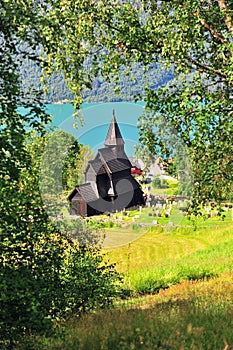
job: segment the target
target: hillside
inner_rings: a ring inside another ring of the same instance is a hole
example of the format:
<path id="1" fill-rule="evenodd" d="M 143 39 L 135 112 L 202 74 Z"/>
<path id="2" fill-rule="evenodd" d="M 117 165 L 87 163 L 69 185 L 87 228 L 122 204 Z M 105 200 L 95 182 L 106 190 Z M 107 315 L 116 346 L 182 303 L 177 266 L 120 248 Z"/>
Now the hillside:
<path id="1" fill-rule="evenodd" d="M 111 262 L 116 263 L 117 269 L 124 273 L 125 286 L 124 297 L 110 310 L 98 311 L 84 315 L 80 317 L 75 316 L 64 324 L 63 333 L 58 333 L 51 338 L 32 336 L 17 349 L 26 350 L 28 344 L 42 350 L 101 349 L 146 349 L 193 350 L 220 349 L 231 350 L 233 345 L 232 322 L 233 291 L 232 278 L 232 224 L 229 215 L 224 223 L 214 217 L 203 224 L 200 219 L 198 228 L 193 227 L 179 228 L 171 231 L 161 227 L 148 230 L 138 239 L 128 245 L 108 250 L 108 256 Z M 131 298 L 127 298 L 129 290 L 134 291 Z"/>
<path id="2" fill-rule="evenodd" d="M 142 67 L 138 64 L 134 64 L 132 67 L 132 72 L 129 73 L 122 69 L 119 77 L 118 87 L 113 81 L 107 82 L 100 76 L 94 79 L 92 86 L 92 90 L 86 89 L 83 93 L 83 100 L 86 103 L 103 102 L 133 101 L 135 95 L 140 94 L 144 95 L 144 90 L 145 82 L 147 82 L 151 88 L 155 89 L 159 86 L 165 84 L 173 78 L 172 72 L 164 70 L 161 66 L 153 65 L 147 73 L 143 73 Z M 36 64 L 28 59 L 25 59 L 20 67 L 20 75 L 21 75 L 23 91 L 27 93 L 35 89 L 42 88 L 41 78 L 40 80 L 41 71 Z M 48 81 L 49 92 L 45 97 L 46 103 L 55 103 L 59 101 L 72 100 L 73 96 L 69 90 L 62 74 L 53 74 Z M 117 94 L 115 90 L 119 90 Z"/>

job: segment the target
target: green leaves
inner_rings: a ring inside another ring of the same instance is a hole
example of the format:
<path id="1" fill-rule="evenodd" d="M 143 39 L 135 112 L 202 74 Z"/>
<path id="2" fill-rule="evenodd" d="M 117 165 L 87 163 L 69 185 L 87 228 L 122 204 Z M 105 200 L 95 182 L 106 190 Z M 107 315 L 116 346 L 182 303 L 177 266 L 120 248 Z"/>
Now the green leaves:
<path id="1" fill-rule="evenodd" d="M 87 51 L 81 48 L 81 41 L 73 39 L 73 34 L 81 34 L 81 28 L 76 26 L 76 11 L 84 14 L 87 30 L 90 22 L 84 11 L 90 1 L 80 1 L 80 8 L 76 6 L 73 15 L 70 19 L 74 26 L 70 26 L 69 18 L 71 11 L 67 3 L 63 1 L 64 9 L 60 7 L 60 1 L 45 2 L 23 1 L 18 0 L 15 4 L 8 1 L 1 2 L 1 43 L 0 80 L 0 156 L 0 254 L 1 258 L 0 275 L 0 307 L 1 311 L 0 322 L 1 329 L 0 336 L 1 345 L 12 348 L 14 343 L 28 332 L 51 332 L 54 319 L 66 316 L 68 312 L 79 312 L 99 306 L 106 306 L 116 295 L 116 287 L 118 277 L 112 266 L 98 266 L 103 261 L 98 250 L 93 250 L 80 246 L 51 222 L 42 202 L 39 186 L 39 174 L 41 154 L 47 141 L 45 126 L 51 118 L 44 112 L 43 90 L 31 91 L 26 94 L 21 90 L 20 73 L 21 62 L 25 59 L 31 60 L 48 75 L 54 70 L 62 68 L 66 76 L 73 84 L 73 88 L 77 94 L 82 87 L 87 85 L 87 79 L 82 79 L 82 73 L 79 69 L 83 62 L 84 56 L 78 56 Z M 56 154 L 46 154 L 50 161 L 59 158 L 54 164 L 55 184 L 62 185 L 62 161 L 66 159 L 65 170 L 74 165 L 79 147 L 76 141 L 74 148 L 66 149 L 68 136 L 63 137 L 59 135 L 56 140 Z M 91 286 L 92 290 L 82 288 L 83 275 Z M 19 114 L 17 107 L 25 107 L 25 114 Z M 64 173 L 64 181 L 67 182 L 70 175 Z M 33 129 L 31 136 L 32 142 L 28 138 L 28 132 Z M 81 100 L 78 95 L 75 103 L 80 104 Z M 98 292 L 98 296 L 92 295 L 93 290 Z M 38 57 L 38 46 L 42 57 Z M 51 177 L 46 185 L 50 185 Z M 78 288 L 71 288 L 71 281 L 73 286 Z M 79 275 L 75 274 L 79 269 Z"/>

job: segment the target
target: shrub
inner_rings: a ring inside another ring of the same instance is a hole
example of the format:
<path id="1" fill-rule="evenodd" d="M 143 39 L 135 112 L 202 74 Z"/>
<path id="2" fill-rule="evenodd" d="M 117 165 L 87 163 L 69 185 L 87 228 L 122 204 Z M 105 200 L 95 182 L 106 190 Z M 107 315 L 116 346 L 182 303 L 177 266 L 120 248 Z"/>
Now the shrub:
<path id="1" fill-rule="evenodd" d="M 112 228 L 114 225 L 115 224 L 111 221 L 107 223 L 107 227 L 110 228 Z"/>
<path id="2" fill-rule="evenodd" d="M 59 276 L 59 272 L 63 263 L 63 255 L 67 245 L 67 242 L 55 232 L 53 228 L 45 225 L 42 232 L 38 232 L 32 223 L 30 232 L 26 232 L 22 229 L 17 231 L 11 226 L 12 233 L 4 231 L 5 245 L 1 244 L 1 253 L 4 262 L 1 267 L 1 277 L 0 284 L 1 288 L 0 303 L 1 312 L 0 321 L 1 328 L 0 339 L 3 341 L 7 340 L 11 342 L 18 338 L 19 335 L 29 331 L 44 332 L 52 327 L 52 319 L 55 315 L 60 307 L 61 300 L 61 282 Z"/>
<path id="3" fill-rule="evenodd" d="M 31 332 L 42 333 L 50 333 L 53 327 L 53 321 L 67 317 L 72 314 L 79 314 L 86 311 L 109 306 L 118 295 L 120 283 L 120 277 L 115 270 L 114 265 L 102 262 L 104 258 L 99 249 L 88 245 L 81 245 L 65 235 L 57 231 L 56 227 L 47 222 L 47 227 L 44 221 L 43 233 L 33 231 L 33 225 L 25 238 L 25 231 L 15 233 L 15 245 L 12 238 L 5 241 L 6 247 L 1 246 L 1 251 L 4 263 L 2 264 L 0 285 L 1 289 L 0 300 L 1 315 L 0 320 L 0 340 L 2 348 L 10 346 L 24 335 Z"/>
<path id="4" fill-rule="evenodd" d="M 115 265 L 104 262 L 104 257 L 98 248 L 91 248 L 87 246 L 83 246 L 79 247 L 73 246 L 67 257 L 64 269 L 61 273 L 61 279 L 63 286 L 63 295 L 65 302 L 65 304 L 62 311 L 69 315 L 73 314 L 80 315 L 81 313 L 99 308 L 105 308 L 111 305 L 114 299 L 118 297 L 120 292 L 121 278 L 115 269 Z"/>
<path id="5" fill-rule="evenodd" d="M 160 177 L 155 177 L 152 182 L 152 187 L 155 188 L 167 188 L 169 187 L 168 184 L 167 180 L 163 179 L 158 178 Z"/>

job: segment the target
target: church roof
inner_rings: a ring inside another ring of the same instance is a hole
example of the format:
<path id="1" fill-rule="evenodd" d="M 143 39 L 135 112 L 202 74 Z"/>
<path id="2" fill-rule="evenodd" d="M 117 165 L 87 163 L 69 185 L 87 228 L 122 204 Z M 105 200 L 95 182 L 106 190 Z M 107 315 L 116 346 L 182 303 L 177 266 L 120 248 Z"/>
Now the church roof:
<path id="1" fill-rule="evenodd" d="M 108 131 L 105 142 L 105 146 L 117 146 L 124 145 L 124 141 L 121 134 L 120 130 L 115 117 L 114 110 L 113 111 L 112 119 Z"/>
<path id="2" fill-rule="evenodd" d="M 99 196 L 96 184 L 93 182 L 90 182 L 86 183 L 79 185 L 76 186 L 71 193 L 68 198 L 71 201 L 74 197 L 77 198 L 77 197 L 80 198 L 80 196 L 84 199 L 86 203 L 95 201 L 100 198 L 99 197 Z"/>
<path id="3" fill-rule="evenodd" d="M 100 159 L 96 158 L 98 159 L 95 159 L 91 161 L 89 161 L 89 163 L 93 168 L 96 174 L 98 174 L 98 175 L 106 173 L 106 170 L 103 164 Z"/>
<path id="4" fill-rule="evenodd" d="M 102 148 L 98 149 L 98 154 L 102 155 L 101 156 L 101 158 L 103 158 L 105 162 L 107 162 L 113 159 L 116 159 L 116 155 L 115 154 L 111 148 L 103 147 L 105 148 Z"/>
<path id="5" fill-rule="evenodd" d="M 112 150 L 110 149 L 112 148 L 102 148 L 98 150 L 98 154 L 99 154 L 101 159 L 108 168 L 109 173 L 113 173 L 131 168 L 131 164 L 126 155 L 125 154 L 125 158 L 116 158 L 116 156 Z"/>
<path id="6" fill-rule="evenodd" d="M 99 197 L 96 184 L 93 182 L 90 182 L 77 186 L 80 193 L 83 199 L 88 203 L 88 202 L 92 202 L 98 199 Z"/>

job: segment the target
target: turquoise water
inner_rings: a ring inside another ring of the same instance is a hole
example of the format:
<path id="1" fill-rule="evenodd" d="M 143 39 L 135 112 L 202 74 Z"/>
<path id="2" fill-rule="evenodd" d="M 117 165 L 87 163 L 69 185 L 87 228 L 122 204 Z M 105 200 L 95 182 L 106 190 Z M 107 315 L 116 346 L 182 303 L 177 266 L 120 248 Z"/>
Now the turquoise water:
<path id="1" fill-rule="evenodd" d="M 113 102 L 110 103 L 83 104 L 80 113 L 81 118 L 74 117 L 74 107 L 70 104 L 47 104 L 46 107 L 47 112 L 53 116 L 51 126 L 55 126 L 58 128 L 71 134 L 78 139 L 79 142 L 85 145 L 89 145 L 95 152 L 99 148 L 103 147 L 112 116 L 113 109 L 125 143 L 125 150 L 128 156 L 132 156 L 134 153 L 134 145 L 138 143 L 139 138 L 137 125 L 138 119 L 142 114 L 144 109 L 144 103 L 118 102 Z M 19 108 L 20 114 L 24 114 L 27 112 L 24 108 Z"/>
<path id="2" fill-rule="evenodd" d="M 138 130 L 137 126 L 138 118 L 142 115 L 144 107 L 143 103 L 117 102 L 113 103 L 82 104 L 81 115 L 83 122 L 83 126 L 78 118 L 75 119 L 73 115 L 74 111 L 72 104 L 50 104 L 46 105 L 47 112 L 54 116 L 51 124 L 71 134 L 77 138 L 79 142 L 85 145 L 89 145 L 95 151 L 99 148 L 103 147 L 106 136 L 111 119 L 113 110 L 115 111 L 115 115 L 125 142 L 125 149 L 128 156 L 132 156 L 134 152 L 134 146 L 138 141 Z"/>

